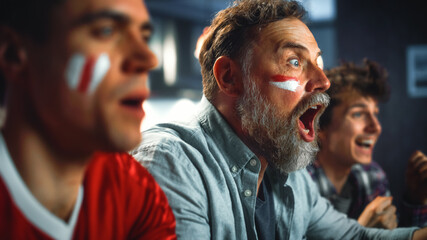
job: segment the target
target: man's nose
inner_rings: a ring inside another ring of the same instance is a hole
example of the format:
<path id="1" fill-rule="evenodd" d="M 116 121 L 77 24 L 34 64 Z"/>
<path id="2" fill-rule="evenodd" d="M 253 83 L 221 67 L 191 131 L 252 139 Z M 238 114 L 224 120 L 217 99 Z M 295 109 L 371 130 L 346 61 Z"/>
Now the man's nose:
<path id="1" fill-rule="evenodd" d="M 146 73 L 150 70 L 154 68 L 158 63 L 157 58 L 151 50 L 150 50 L 147 42 L 139 36 L 130 35 L 125 43 L 126 53 L 122 66 L 123 71 L 129 74 L 137 74 Z"/>
<path id="2" fill-rule="evenodd" d="M 311 68 L 312 68 L 308 75 L 309 79 L 306 86 L 306 91 L 309 92 L 314 92 L 316 91 L 323 92 L 330 88 L 330 82 L 324 73 L 323 70 L 316 66 L 312 65 Z"/>
<path id="3" fill-rule="evenodd" d="M 366 129 L 369 133 L 381 133 L 382 129 L 382 128 L 377 116 L 372 114 L 368 117 L 368 123 Z"/>

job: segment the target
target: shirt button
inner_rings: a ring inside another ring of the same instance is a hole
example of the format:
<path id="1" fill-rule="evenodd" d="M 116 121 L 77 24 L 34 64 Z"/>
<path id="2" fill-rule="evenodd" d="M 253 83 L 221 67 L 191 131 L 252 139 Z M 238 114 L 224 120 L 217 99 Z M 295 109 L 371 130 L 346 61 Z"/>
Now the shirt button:
<path id="1" fill-rule="evenodd" d="M 232 166 L 231 171 L 234 173 L 236 173 L 238 170 L 237 166 Z"/>
<path id="2" fill-rule="evenodd" d="M 255 159 L 251 159 L 250 161 L 250 165 L 254 167 L 255 166 L 257 165 L 257 161 Z"/>
<path id="3" fill-rule="evenodd" d="M 248 197 L 252 196 L 252 191 L 250 190 L 245 190 L 244 193 L 245 196 Z"/>

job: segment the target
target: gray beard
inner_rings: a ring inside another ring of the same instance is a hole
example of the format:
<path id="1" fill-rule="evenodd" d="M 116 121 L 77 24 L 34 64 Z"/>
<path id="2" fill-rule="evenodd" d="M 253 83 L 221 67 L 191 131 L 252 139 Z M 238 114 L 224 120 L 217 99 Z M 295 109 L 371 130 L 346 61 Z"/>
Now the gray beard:
<path id="1" fill-rule="evenodd" d="M 282 173 L 286 174 L 304 168 L 314 160 L 319 148 L 317 143 L 317 139 L 311 142 L 306 142 L 301 139 L 298 130 L 298 119 L 310 106 L 320 104 L 328 105 L 329 101 L 328 95 L 323 93 L 318 93 L 302 100 L 291 114 L 285 116 L 278 111 L 277 107 L 268 102 L 259 92 L 257 87 L 253 80 L 246 78 L 245 85 L 244 94 L 237 103 L 236 109 L 241 118 L 243 131 L 251 137 L 249 138 L 256 143 L 257 152 L 266 157 L 267 161 Z M 314 129 L 318 133 L 318 120 L 321 113 L 318 113 L 314 122 Z"/>

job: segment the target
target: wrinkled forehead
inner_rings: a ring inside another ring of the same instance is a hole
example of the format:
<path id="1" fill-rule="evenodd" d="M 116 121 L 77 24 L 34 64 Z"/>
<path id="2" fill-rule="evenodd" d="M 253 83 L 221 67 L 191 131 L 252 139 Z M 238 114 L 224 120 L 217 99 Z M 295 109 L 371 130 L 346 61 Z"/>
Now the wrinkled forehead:
<path id="1" fill-rule="evenodd" d="M 279 44 L 283 42 L 291 42 L 303 45 L 305 47 L 311 51 L 316 53 L 320 51 L 318 47 L 317 43 L 313 35 L 309 29 L 301 20 L 294 18 L 286 18 L 281 20 L 273 22 L 269 24 L 261 29 L 259 34 L 258 43 L 262 44 L 269 43 L 275 44 Z"/>

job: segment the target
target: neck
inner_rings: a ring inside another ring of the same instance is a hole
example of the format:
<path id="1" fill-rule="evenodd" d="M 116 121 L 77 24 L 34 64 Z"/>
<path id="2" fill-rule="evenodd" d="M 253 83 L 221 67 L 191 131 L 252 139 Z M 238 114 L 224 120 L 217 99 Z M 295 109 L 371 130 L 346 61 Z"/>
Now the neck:
<path id="1" fill-rule="evenodd" d="M 321 165 L 326 175 L 331 182 L 334 186 L 338 194 L 342 192 L 341 191 L 345 183 L 346 182 L 351 170 L 351 166 L 343 164 L 341 162 L 339 159 L 328 154 L 321 150 L 318 154 L 317 159 L 317 160 Z"/>
<path id="2" fill-rule="evenodd" d="M 29 124 L 19 117 L 13 118 L 14 115 L 8 113 L 7 117 L 6 124 L 3 130 L 3 135 L 12 159 L 21 177 L 32 194 L 44 207 L 58 217 L 66 221 L 69 217 L 74 207 L 78 194 L 78 190 L 82 183 L 86 166 L 89 161 L 91 156 L 86 154 L 79 156 L 75 155 L 71 157 L 66 153 L 60 151 L 56 151 L 52 146 L 40 132 Z"/>
<path id="3" fill-rule="evenodd" d="M 259 156 L 259 158 L 261 162 L 261 168 L 258 179 L 257 184 L 257 196 L 258 194 L 260 185 L 263 179 L 264 175 L 265 172 L 268 166 L 268 163 L 265 158 Z"/>

